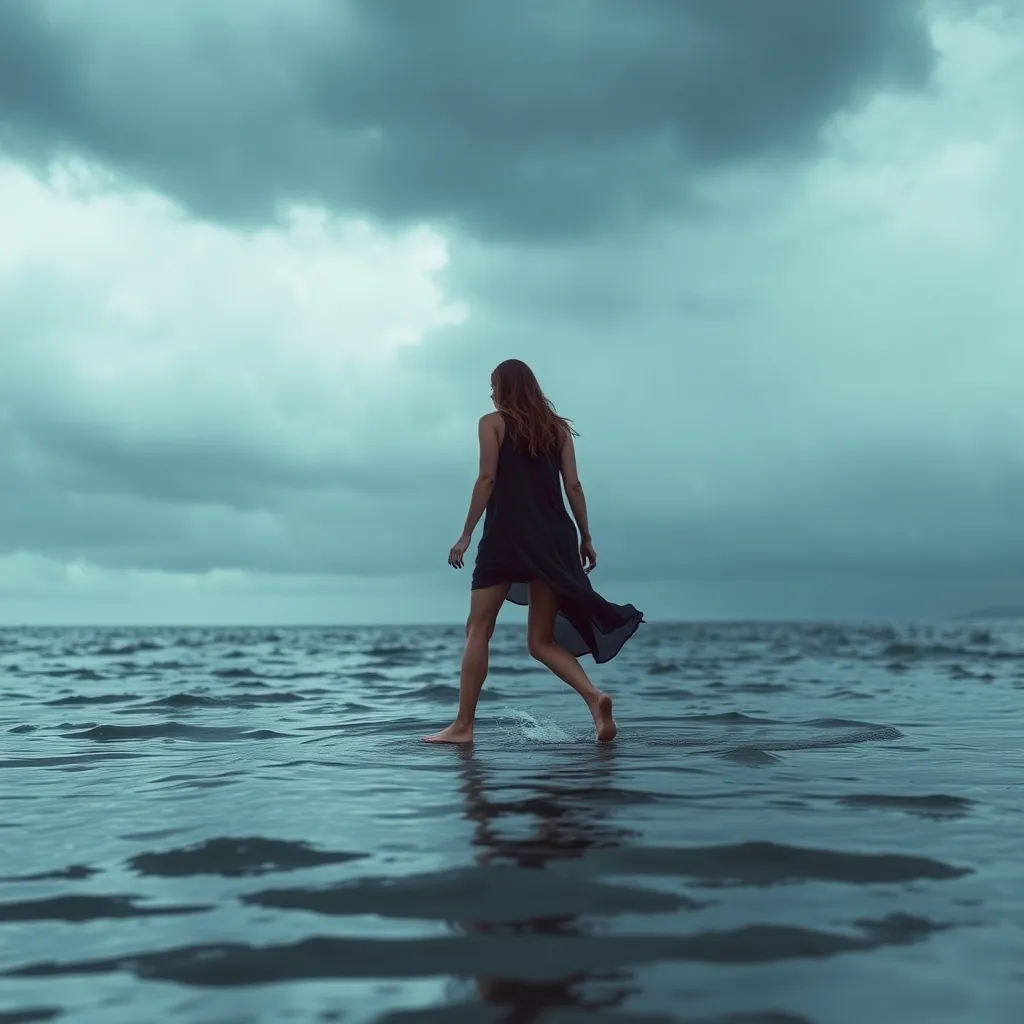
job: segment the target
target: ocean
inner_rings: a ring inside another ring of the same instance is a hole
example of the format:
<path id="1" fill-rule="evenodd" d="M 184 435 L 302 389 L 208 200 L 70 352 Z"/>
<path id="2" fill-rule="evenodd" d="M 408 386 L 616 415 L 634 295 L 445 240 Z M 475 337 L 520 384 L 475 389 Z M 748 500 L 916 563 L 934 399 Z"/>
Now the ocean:
<path id="1" fill-rule="evenodd" d="M 527 657 L 522 625 L 498 625 L 472 750 L 422 744 L 419 737 L 449 724 L 455 709 L 462 627 L 143 629 L 7 629 L 0 635 L 0 1022 L 418 1022 L 796 1024 L 1018 1024 L 1024 1004 L 1024 625 L 951 622 L 916 626 L 820 624 L 645 624 L 614 662 L 586 668 L 615 697 L 619 739 L 598 747 L 583 701 Z"/>

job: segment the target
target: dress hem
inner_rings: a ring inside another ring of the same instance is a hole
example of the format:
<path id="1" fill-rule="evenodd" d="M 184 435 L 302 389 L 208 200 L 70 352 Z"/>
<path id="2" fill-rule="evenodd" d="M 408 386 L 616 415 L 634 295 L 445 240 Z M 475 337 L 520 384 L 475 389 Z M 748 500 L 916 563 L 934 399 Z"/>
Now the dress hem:
<path id="1" fill-rule="evenodd" d="M 645 621 L 643 613 L 637 609 L 632 617 L 626 620 L 621 628 L 631 625 L 613 650 L 601 657 L 588 647 L 583 651 L 578 653 L 560 644 L 566 650 L 577 658 L 586 655 L 591 656 L 596 664 L 604 664 L 611 660 L 620 652 L 623 647 Z M 521 607 L 529 607 L 528 591 L 525 598 L 518 596 L 514 588 L 516 584 L 522 585 L 544 577 L 535 576 L 527 579 L 515 579 L 509 578 L 499 579 L 478 586 L 474 586 L 470 589 L 483 589 L 487 587 L 508 584 L 511 589 L 504 599 Z M 565 616 L 560 610 L 558 615 Z"/>

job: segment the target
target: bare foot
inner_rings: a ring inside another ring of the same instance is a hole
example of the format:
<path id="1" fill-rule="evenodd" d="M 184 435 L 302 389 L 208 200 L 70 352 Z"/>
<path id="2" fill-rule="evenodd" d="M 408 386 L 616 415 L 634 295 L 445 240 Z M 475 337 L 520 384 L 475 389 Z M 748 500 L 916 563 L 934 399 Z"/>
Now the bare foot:
<path id="1" fill-rule="evenodd" d="M 616 737 L 617 727 L 612 715 L 612 698 L 606 694 L 602 694 L 591 708 L 596 730 L 596 737 L 598 742 L 610 742 Z"/>
<path id="2" fill-rule="evenodd" d="M 454 723 L 445 729 L 435 734 L 423 738 L 423 742 L 458 744 L 473 743 L 473 726 L 464 726 L 458 723 Z"/>

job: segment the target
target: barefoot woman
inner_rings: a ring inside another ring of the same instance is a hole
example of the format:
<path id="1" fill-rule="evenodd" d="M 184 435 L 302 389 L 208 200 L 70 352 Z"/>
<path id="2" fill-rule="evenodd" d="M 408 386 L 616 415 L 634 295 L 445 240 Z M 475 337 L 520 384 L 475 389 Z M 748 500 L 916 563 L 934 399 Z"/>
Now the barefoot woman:
<path id="1" fill-rule="evenodd" d="M 486 515 L 472 580 L 471 599 L 461 671 L 459 709 L 453 725 L 426 739 L 430 742 L 471 743 L 477 701 L 488 670 L 488 646 L 500 608 L 506 599 L 528 607 L 528 653 L 579 693 L 592 713 L 598 741 L 612 741 L 616 733 L 611 697 L 595 688 L 576 658 L 588 653 L 599 663 L 614 657 L 644 619 L 634 606 L 612 604 L 595 592 L 587 575 L 598 563 L 590 536 L 584 495 L 577 473 L 570 421 L 557 415 L 526 363 L 513 359 L 501 363 L 491 374 L 492 400 L 497 410 L 479 421 L 480 468 L 463 534 L 449 552 L 449 565 L 462 569 L 474 528 L 486 508 Z M 579 530 L 579 537 L 563 502 L 560 476 Z"/>

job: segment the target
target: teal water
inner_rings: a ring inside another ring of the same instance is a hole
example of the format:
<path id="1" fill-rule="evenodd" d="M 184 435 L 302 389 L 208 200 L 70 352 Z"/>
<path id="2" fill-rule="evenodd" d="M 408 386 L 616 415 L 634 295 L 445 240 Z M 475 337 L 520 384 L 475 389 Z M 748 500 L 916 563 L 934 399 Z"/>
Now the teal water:
<path id="1" fill-rule="evenodd" d="M 527 658 L 521 626 L 498 626 L 473 750 L 425 746 L 418 738 L 448 723 L 454 710 L 461 629 L 0 630 L 0 1021 L 136 1022 L 141 1021 L 636 1022 L 1016 1024 L 1024 998 L 1024 804 L 1021 703 L 1024 698 L 1024 630 L 1010 626 L 645 625 L 617 659 L 592 673 L 615 697 L 620 739 L 598 748 L 582 701 Z"/>

